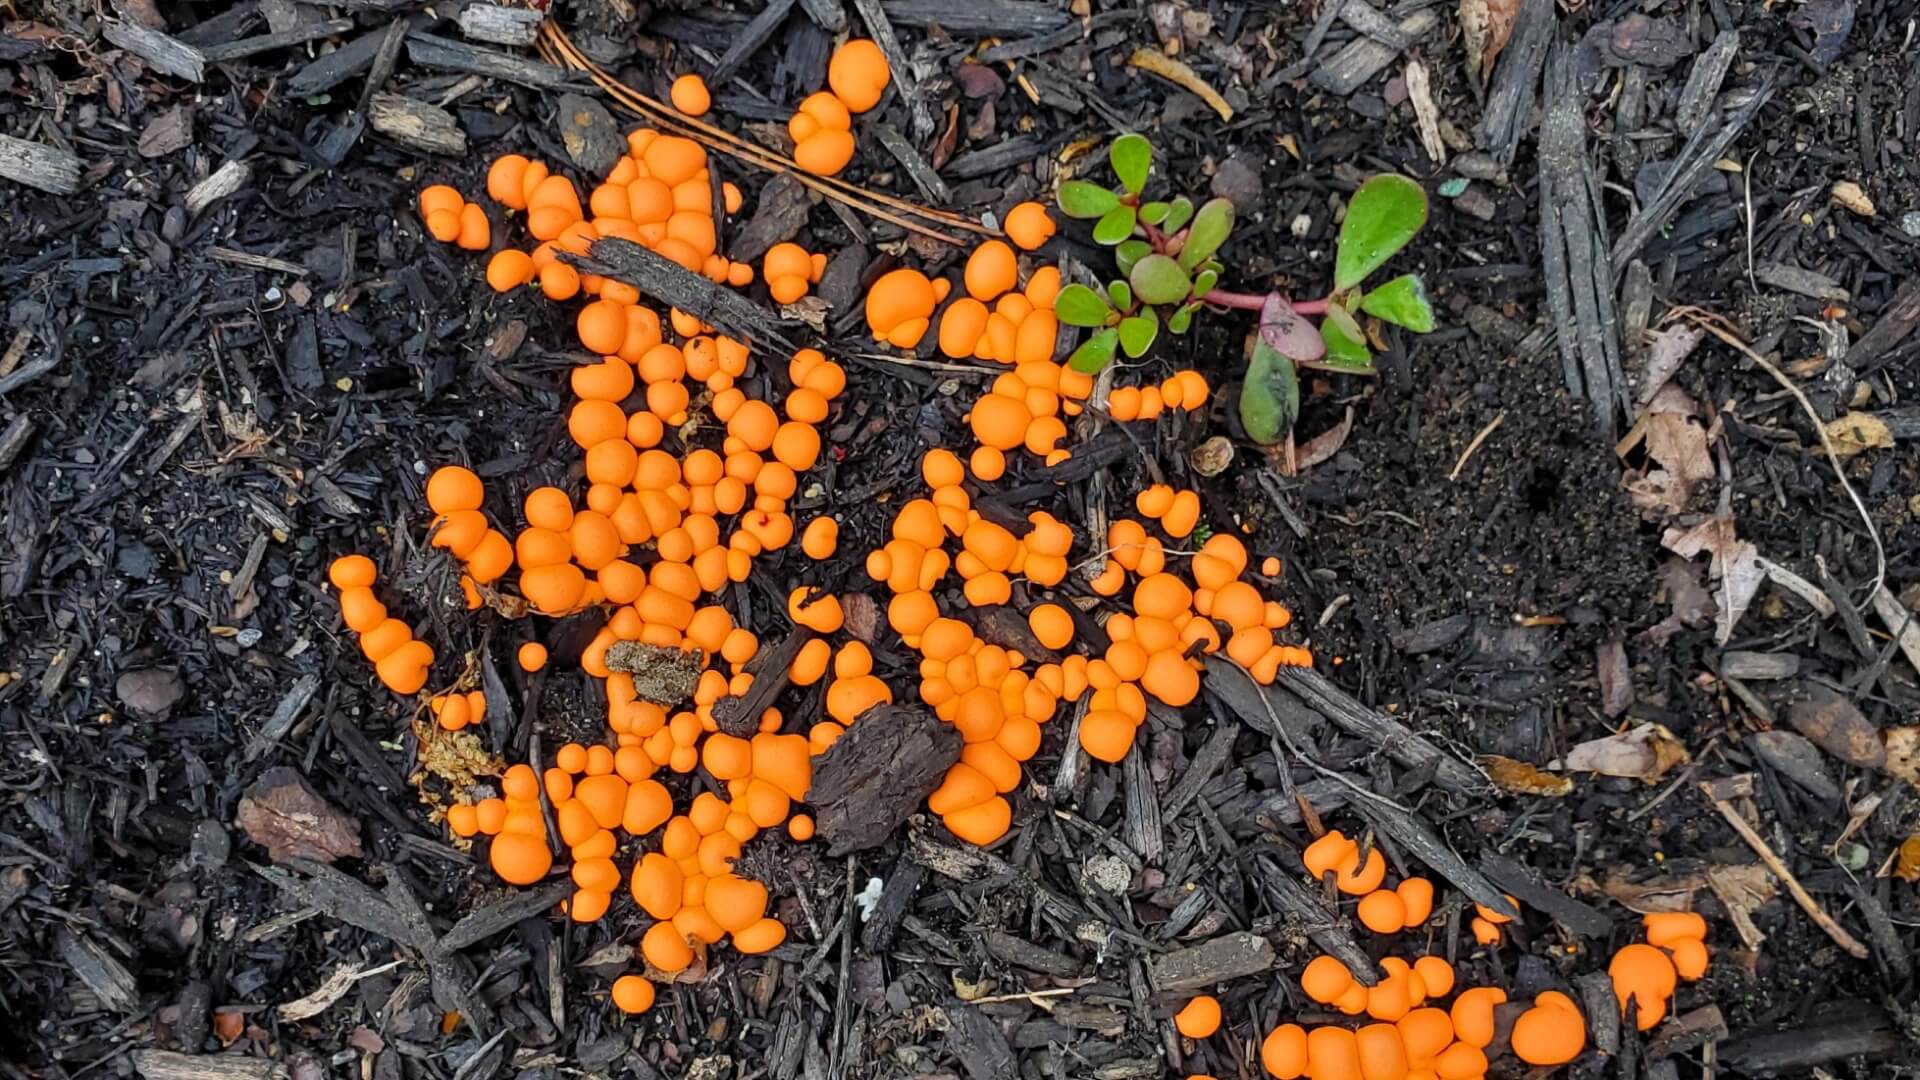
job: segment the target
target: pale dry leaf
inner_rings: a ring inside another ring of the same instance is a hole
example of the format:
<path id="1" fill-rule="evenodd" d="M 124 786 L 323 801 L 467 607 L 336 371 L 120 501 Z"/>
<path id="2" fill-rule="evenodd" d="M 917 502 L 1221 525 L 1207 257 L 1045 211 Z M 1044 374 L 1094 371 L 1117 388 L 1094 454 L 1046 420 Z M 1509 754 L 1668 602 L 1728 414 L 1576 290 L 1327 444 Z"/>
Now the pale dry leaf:
<path id="1" fill-rule="evenodd" d="M 1647 344 L 1647 366 L 1640 394 L 1641 405 L 1647 406 L 1662 388 L 1666 386 L 1706 335 L 1706 331 L 1693 323 L 1675 323 L 1654 334 Z"/>
<path id="2" fill-rule="evenodd" d="M 1501 790 L 1515 794 L 1557 798 L 1566 796 L 1575 789 L 1571 778 L 1546 772 L 1528 763 L 1497 755 L 1483 755 L 1478 760 L 1489 780 Z"/>
<path id="3" fill-rule="evenodd" d="M 1584 742 L 1572 748 L 1563 760 L 1552 763 L 1549 767 L 1565 771 L 1592 772 L 1608 776 L 1637 779 L 1649 784 L 1656 782 L 1675 766 L 1690 761 L 1690 755 L 1684 745 L 1664 726 L 1650 722 L 1624 732 Z"/>
<path id="4" fill-rule="evenodd" d="M 1843 458 L 1851 457 L 1869 449 L 1887 449 L 1894 447 L 1894 438 L 1885 421 L 1870 413 L 1850 412 L 1824 425 L 1826 434 L 1836 455 Z"/>
<path id="5" fill-rule="evenodd" d="M 1483 84 L 1491 73 L 1494 63 L 1509 41 L 1522 0 L 1460 0 L 1458 14 L 1471 73 Z"/>
<path id="6" fill-rule="evenodd" d="M 1671 412 L 1655 412 L 1647 417 L 1647 454 L 1690 491 L 1692 486 L 1713 477 L 1716 470 L 1709 447 L 1707 429 L 1687 416 Z"/>
<path id="7" fill-rule="evenodd" d="M 1916 787 L 1920 787 L 1920 726 L 1905 726 L 1886 729 L 1881 733 L 1885 748 L 1886 760 L 1885 768 L 1888 773 Z"/>
<path id="8" fill-rule="evenodd" d="M 1837 204 L 1862 217 L 1873 217 L 1876 213 L 1875 205 L 1859 184 L 1849 180 L 1842 180 L 1835 184 L 1831 192 L 1832 199 Z"/>
<path id="9" fill-rule="evenodd" d="M 1405 72 L 1405 84 L 1414 112 L 1422 144 L 1429 157 L 1438 165 L 1444 165 L 1447 159 L 1446 146 L 1442 138 L 1440 128 L 1441 115 L 1432 95 L 1431 82 L 1427 67 L 1419 58 L 1409 59 Z"/>
<path id="10" fill-rule="evenodd" d="M 337 969 L 322 982 L 313 992 L 278 1007 L 277 1012 L 281 1020 L 291 1022 L 304 1020 L 322 1013 L 347 993 L 360 977 L 361 966 L 357 964 L 347 964 Z"/>
<path id="11" fill-rule="evenodd" d="M 1719 615 L 1716 637 L 1720 644 L 1726 643 L 1766 576 L 1765 566 L 1753 544 L 1738 539 L 1733 519 L 1728 515 L 1715 515 L 1688 529 L 1669 528 L 1662 537 L 1663 547 L 1689 560 L 1704 552 L 1711 556 L 1710 575 L 1721 582 L 1715 593 Z"/>

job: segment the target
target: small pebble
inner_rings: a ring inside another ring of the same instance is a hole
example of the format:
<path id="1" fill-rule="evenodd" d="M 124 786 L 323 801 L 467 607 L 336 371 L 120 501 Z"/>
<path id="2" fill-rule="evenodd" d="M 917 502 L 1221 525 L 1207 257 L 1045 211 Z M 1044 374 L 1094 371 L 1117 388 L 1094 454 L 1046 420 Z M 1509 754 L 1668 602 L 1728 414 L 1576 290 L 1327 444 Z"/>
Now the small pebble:
<path id="1" fill-rule="evenodd" d="M 1902 231 L 1910 237 L 1920 238 L 1920 211 L 1909 211 L 1902 215 L 1901 222 Z"/>

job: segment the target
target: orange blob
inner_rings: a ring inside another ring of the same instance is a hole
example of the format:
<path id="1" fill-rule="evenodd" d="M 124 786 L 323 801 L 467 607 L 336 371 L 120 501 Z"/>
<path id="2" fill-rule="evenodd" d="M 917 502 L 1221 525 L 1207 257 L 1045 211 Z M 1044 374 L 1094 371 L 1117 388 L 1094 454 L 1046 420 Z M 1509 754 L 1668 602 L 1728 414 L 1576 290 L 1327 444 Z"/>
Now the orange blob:
<path id="1" fill-rule="evenodd" d="M 1405 927 L 1406 919 L 1405 907 L 1396 892 L 1385 889 L 1379 889 L 1361 898 L 1355 914 L 1366 927 L 1376 933 L 1386 935 L 1399 933 Z"/>
<path id="2" fill-rule="evenodd" d="M 1008 213 L 1003 223 L 1003 229 L 1010 240 L 1024 250 L 1034 250 L 1045 244 L 1054 234 L 1056 225 L 1046 207 L 1041 203 L 1030 201 L 1015 205 Z"/>
<path id="3" fill-rule="evenodd" d="M 863 113 L 876 106 L 890 82 L 890 68 L 884 53 L 873 40 L 856 38 L 848 41 L 835 50 L 828 65 L 828 83 L 834 95 L 853 113 Z"/>
<path id="4" fill-rule="evenodd" d="M 1555 991 L 1547 991 L 1536 997 L 1534 1006 L 1515 1019 L 1509 1042 L 1516 1056 L 1530 1064 L 1544 1066 L 1560 1065 L 1574 1060 L 1585 1047 L 1586 1025 L 1583 1016 L 1565 995 Z"/>
<path id="5" fill-rule="evenodd" d="M 642 1014 L 650 1010 L 655 1001 L 655 989 L 653 983 L 642 976 L 628 974 L 616 979 L 611 988 L 611 998 L 615 1006 L 625 1013 L 631 1015 Z"/>
<path id="6" fill-rule="evenodd" d="M 1261 1048 L 1262 1063 L 1267 1072 L 1279 1080 L 1296 1080 L 1307 1071 L 1309 1060 L 1307 1032 L 1297 1025 L 1289 1023 L 1276 1026 L 1263 1041 Z"/>
<path id="7" fill-rule="evenodd" d="M 980 244 L 970 255 L 965 265 L 964 279 L 968 294 L 976 300 L 984 302 L 993 300 L 1017 286 L 1018 268 L 1016 258 L 1012 250 L 1005 242 L 991 239 Z"/>
<path id="8" fill-rule="evenodd" d="M 866 321 L 877 339 L 908 349 L 917 345 L 926 328 L 937 301 L 933 283 L 917 269 L 901 268 L 889 272 L 877 280 L 869 291 L 865 303 Z"/>
<path id="9" fill-rule="evenodd" d="M 1457 995 L 1450 1009 L 1450 1017 L 1456 1038 L 1462 1043 L 1475 1048 L 1484 1048 L 1492 1042 L 1495 1032 L 1494 1009 L 1498 1005 L 1507 1001 L 1505 990 L 1489 987 L 1473 987 L 1462 991 Z"/>
<path id="10" fill-rule="evenodd" d="M 686 115 L 696 117 L 705 115 L 711 107 L 711 96 L 705 81 L 698 74 L 688 73 L 676 79 L 670 87 L 670 98 L 675 108 Z"/>
<path id="11" fill-rule="evenodd" d="M 552 856 L 543 837 L 508 831 L 502 833 L 493 840 L 489 856 L 490 865 L 502 880 L 515 885 L 531 885 L 542 879 L 552 867 Z"/>
<path id="12" fill-rule="evenodd" d="M 1215 1033 L 1221 1025 L 1222 1011 L 1219 1001 L 1211 995 L 1199 995 L 1189 1001 L 1174 1017 L 1175 1028 L 1183 1035 L 1196 1039 L 1204 1039 Z"/>
<path id="13" fill-rule="evenodd" d="M 1650 945 L 1636 943 L 1625 946 L 1617 952 L 1609 963 L 1608 974 L 1624 1015 L 1630 1003 L 1635 1007 L 1639 1030 L 1647 1030 L 1657 1025 L 1666 1014 L 1667 1004 L 1676 987 L 1677 973 L 1675 966 L 1667 954 Z"/>

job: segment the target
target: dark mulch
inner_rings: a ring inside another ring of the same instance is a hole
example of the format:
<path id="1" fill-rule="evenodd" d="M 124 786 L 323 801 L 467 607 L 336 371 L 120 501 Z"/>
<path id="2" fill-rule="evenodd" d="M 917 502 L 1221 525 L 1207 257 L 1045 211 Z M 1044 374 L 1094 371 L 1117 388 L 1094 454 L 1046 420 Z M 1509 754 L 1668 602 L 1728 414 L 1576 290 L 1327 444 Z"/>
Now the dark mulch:
<path id="1" fill-rule="evenodd" d="M 448 664 L 472 654 L 501 709 L 483 738 L 512 761 L 596 728 L 594 688 L 567 660 L 568 627 L 446 615 L 447 568 L 418 552 L 424 475 L 447 460 L 474 464 L 503 516 L 535 485 L 567 482 L 571 310 L 482 288 L 477 258 L 422 238 L 412 199 L 426 181 L 479 190 L 484 160 L 509 149 L 565 161 L 550 71 L 451 72 L 393 20 L 458 41 L 456 22 L 417 3 L 128 3 L 116 10 L 213 52 L 198 84 L 161 72 L 170 55 L 85 5 L 23 6 L 0 38 L 0 134 L 51 148 L 37 189 L 0 182 L 0 1067 L 8 1077 L 500 1076 L 505 1073 L 749 1077 L 1258 1075 L 1258 1038 L 1304 1010 L 1292 973 L 1345 931 L 1305 926 L 1289 872 L 1308 833 L 1293 792 L 1354 832 L 1353 792 L 1287 753 L 1223 696 L 1155 720 L 1134 768 L 1060 767 L 1067 723 L 1053 724 L 1005 844 L 981 854 L 917 818 L 881 847 L 841 858 L 775 837 L 751 845 L 747 866 L 772 884 L 789 944 L 750 962 L 725 949 L 642 1020 L 620 1018 L 605 998 L 646 921 L 626 896 L 589 928 L 544 916 L 556 893 L 500 889 L 435 823 L 412 724 L 342 633 L 323 568 L 339 552 L 372 553 Z M 1294 477 L 1243 439 L 1227 472 L 1199 477 L 1188 457 L 1204 438 L 1238 433 L 1230 406 L 1245 326 L 1226 315 L 1159 351 L 1152 371 L 1197 365 L 1224 393 L 1208 416 L 1131 427 L 1106 468 L 1038 500 L 1078 526 L 1160 476 L 1203 491 L 1209 523 L 1286 562 L 1276 583 L 1329 680 L 1462 760 L 1489 753 L 1539 765 L 1626 724 L 1663 724 L 1693 757 L 1655 783 L 1582 776 L 1564 799 L 1486 789 L 1340 723 L 1305 732 L 1324 765 L 1418 809 L 1419 835 L 1374 823 L 1403 869 L 1432 834 L 1529 906 L 1509 949 L 1472 952 L 1457 903 L 1432 948 L 1520 994 L 1583 981 L 1638 930 L 1633 909 L 1681 898 L 1709 914 L 1715 969 L 1676 1003 L 1687 1023 L 1580 1060 L 1575 1073 L 1891 1073 L 1914 1060 L 1912 961 L 1920 903 L 1885 867 L 1916 824 L 1914 790 L 1858 745 L 1920 714 L 1914 669 L 1864 602 L 1873 581 L 1920 607 L 1919 382 L 1920 62 L 1910 45 L 1914 0 L 1532 4 L 1487 88 L 1466 69 L 1454 6 L 1098 4 L 1085 22 L 1049 3 L 793 0 L 760 7 L 594 0 L 560 12 L 581 47 L 645 91 L 728 56 L 715 114 L 736 128 L 777 122 L 820 82 L 832 24 L 890 15 L 918 84 L 864 119 L 855 180 L 975 213 L 1046 193 L 1062 149 L 1132 128 L 1154 137 L 1164 178 L 1241 204 L 1233 274 L 1307 294 L 1324 285 L 1341 199 L 1368 172 L 1402 170 L 1436 195 L 1432 224 L 1400 262 L 1425 274 L 1441 312 L 1439 333 L 1394 339 L 1376 379 L 1308 378 L 1302 440 L 1353 419 L 1340 449 Z M 851 387 L 800 504 L 842 516 L 837 559 L 774 558 L 728 602 L 770 641 L 793 583 L 867 589 L 860 565 L 928 445 L 964 445 L 970 375 L 853 357 Z M 1649 361 L 1646 331 L 1682 305 L 1718 313 L 1803 390 L 1823 422 L 1853 410 L 1881 417 L 1892 440 L 1844 463 L 1886 556 L 1836 480 L 1800 403 L 1741 353 L 1709 337 L 1673 376 L 1711 442 L 1712 475 L 1676 507 L 1642 510 L 1621 480 L 1655 465 L 1644 442 L 1615 454 Z M 953 252 L 776 190 L 750 226 L 766 177 L 722 163 L 749 199 L 733 230 L 854 252 L 828 279 L 830 344 L 862 353 L 857 286 L 903 258 L 950 268 Z M 1773 583 L 1719 641 L 1706 556 L 1685 563 L 1661 542 L 1720 511 L 1763 557 L 1840 601 L 1832 617 Z M 1700 784 L 1749 780 L 1731 802 L 1867 957 L 1852 958 L 1769 878 Z M 434 156 L 361 122 L 376 92 L 445 108 L 467 152 Z M 336 865 L 274 864 L 242 826 L 277 807 L 317 814 Z M 1134 48 L 1179 42 L 1178 54 L 1237 107 L 1233 122 L 1124 62 Z M 1164 1020 L 1187 996 L 1225 979 L 1223 1035 L 1184 1046 Z M 1448 165 L 1423 150 L 1405 71 L 1425 64 Z M 530 680 L 511 659 L 529 634 L 552 642 L 560 662 Z M 876 644 L 898 694 L 912 686 L 910 653 Z M 953 70 L 988 35 L 994 80 Z M 1071 225 L 1053 251 L 1101 258 Z M 210 197 L 207 178 L 236 162 L 245 179 Z M 788 716 L 817 714 L 818 695 L 791 691 Z M 1539 155 L 1542 115 L 1569 154 Z"/>

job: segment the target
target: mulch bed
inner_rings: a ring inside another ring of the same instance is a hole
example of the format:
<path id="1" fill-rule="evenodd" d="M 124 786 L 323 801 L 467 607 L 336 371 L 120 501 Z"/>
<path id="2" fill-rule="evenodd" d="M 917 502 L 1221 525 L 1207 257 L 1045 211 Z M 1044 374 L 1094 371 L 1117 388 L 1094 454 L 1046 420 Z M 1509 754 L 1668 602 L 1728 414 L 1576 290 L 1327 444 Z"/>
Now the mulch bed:
<path id="1" fill-rule="evenodd" d="M 1418 809 L 1401 824 L 1370 820 L 1401 869 L 1450 847 L 1457 878 L 1515 893 L 1528 913 L 1503 951 L 1473 950 L 1457 891 L 1431 948 L 1516 993 L 1582 982 L 1660 905 L 1697 907 L 1714 927 L 1714 970 L 1676 1002 L 1679 1024 L 1583 1056 L 1574 1073 L 1889 1073 L 1919 1051 L 1911 1010 L 1920 903 L 1893 856 L 1917 825 L 1914 762 L 1873 750 L 1920 716 L 1915 662 L 1871 600 L 1920 609 L 1920 117 L 1913 0 L 1491 4 L 1512 35 L 1484 82 L 1465 60 L 1456 5 L 979 2 L 774 0 L 763 6 L 610 0 L 555 6 L 577 44 L 630 85 L 664 99 L 670 75 L 724 64 L 714 115 L 735 131 L 773 127 L 820 81 L 835 34 L 889 20 L 913 69 L 861 130 L 853 180 L 972 215 L 1048 196 L 1063 149 L 1139 129 L 1155 140 L 1162 180 L 1237 203 L 1229 278 L 1307 292 L 1325 283 L 1342 197 L 1370 172 L 1403 171 L 1434 195 L 1433 220 L 1400 262 L 1429 281 L 1441 329 L 1392 339 L 1375 378 L 1307 377 L 1300 441 L 1345 427 L 1298 473 L 1241 437 L 1224 472 L 1195 469 L 1205 439 L 1239 436 L 1231 405 L 1246 326 L 1229 314 L 1159 348 L 1150 370 L 1198 367 L 1223 393 L 1210 413 L 1133 427 L 1068 486 L 1028 491 L 1070 524 L 1160 478 L 1201 491 L 1208 523 L 1285 562 L 1273 588 L 1316 651 L 1317 673 L 1278 692 L 1307 718 L 1290 750 L 1257 699 L 1219 689 L 1149 728 L 1132 765 L 1091 767 L 1051 724 L 1006 842 L 981 852 L 917 817 L 876 847 L 844 856 L 770 836 L 748 847 L 790 939 L 765 959 L 718 950 L 703 980 L 662 988 L 661 1007 L 629 1021 L 605 997 L 646 920 L 623 891 L 608 918 L 584 927 L 544 915 L 565 890 L 505 890 L 437 825 L 415 785 L 414 718 L 372 680 L 323 583 L 330 557 L 364 550 L 427 612 L 450 577 L 419 549 L 425 473 L 454 459 L 515 490 L 566 481 L 571 308 L 483 288 L 476 258 L 424 238 L 411 205 L 423 182 L 480 190 L 485 160 L 509 150 L 567 162 L 561 94 L 590 88 L 521 48 L 466 40 L 452 4 L 126 1 L 111 12 L 53 0 L 8 11 L 0 59 L 0 783 L 0 1075 L 229 1079 L 590 1074 L 724 1078 L 1259 1076 L 1258 1039 L 1305 1007 L 1295 975 L 1349 930 L 1305 919 L 1291 874 L 1320 814 L 1363 829 L 1354 784 Z M 874 358 L 858 312 L 861 282 L 902 261 L 950 269 L 958 253 L 724 162 L 748 199 L 721 242 L 839 251 L 818 333 L 853 375 L 801 504 L 841 516 L 839 556 L 765 561 L 740 597 L 770 642 L 794 584 L 866 589 L 862 564 L 927 446 L 964 446 L 972 375 Z M 484 735 L 510 761 L 599 728 L 574 626 L 433 617 L 443 656 L 478 649 L 508 710 Z M 1646 778 L 1575 774 L 1569 792 L 1529 771 L 1626 726 L 1656 725 L 1687 754 Z M 1126 62 L 1139 47 L 1175 53 L 1234 106 L 1233 119 Z M 1219 986 L 1228 1019 L 1220 1037 L 1184 1044 L 1165 1020 L 1191 993 Z M 1749 824 L 1858 952 L 1818 927 L 1727 816 Z M 535 632 L 562 661 L 529 678 L 510 653 Z M 1047 252 L 1098 263 L 1085 228 L 1069 224 Z M 909 688 L 911 654 L 876 644 L 881 672 Z M 288 814 L 320 827 L 272 843 Z M 1705 312 L 1764 364 L 1688 316 Z"/>

